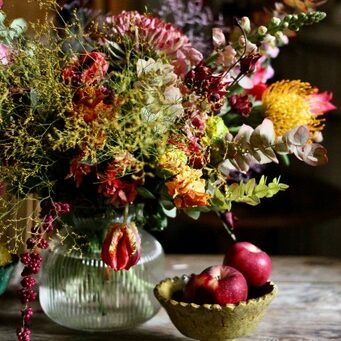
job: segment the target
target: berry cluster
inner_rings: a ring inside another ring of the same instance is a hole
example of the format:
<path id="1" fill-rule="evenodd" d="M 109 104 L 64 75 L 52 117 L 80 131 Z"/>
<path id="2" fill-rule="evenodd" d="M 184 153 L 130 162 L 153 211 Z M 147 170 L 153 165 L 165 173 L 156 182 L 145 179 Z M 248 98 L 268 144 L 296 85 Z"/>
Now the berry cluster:
<path id="1" fill-rule="evenodd" d="M 36 278 L 32 277 L 40 272 L 43 259 L 39 252 L 40 249 L 47 249 L 49 245 L 46 235 L 54 231 L 56 218 L 59 216 L 70 212 L 70 208 L 68 204 L 64 203 L 55 203 L 53 207 L 46 205 L 42 207 L 42 223 L 37 227 L 31 228 L 31 237 L 26 240 L 26 251 L 20 255 L 20 260 L 24 267 L 21 275 L 23 278 L 20 283 L 22 287 L 17 291 L 21 302 L 24 306 L 21 311 L 23 322 L 17 329 L 17 335 L 18 341 L 30 341 L 31 330 L 29 324 L 33 315 L 33 309 L 28 305 L 37 298 L 37 292 L 33 289 L 37 284 Z"/>

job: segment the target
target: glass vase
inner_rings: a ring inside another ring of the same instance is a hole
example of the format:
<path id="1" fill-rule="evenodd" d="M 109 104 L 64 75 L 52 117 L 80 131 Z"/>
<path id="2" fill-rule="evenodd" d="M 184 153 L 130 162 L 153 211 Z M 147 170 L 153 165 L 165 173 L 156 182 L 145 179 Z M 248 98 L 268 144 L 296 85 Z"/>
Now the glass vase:
<path id="1" fill-rule="evenodd" d="M 73 329 L 92 332 L 101 331 L 110 331 L 131 328 L 148 320 L 156 314 L 160 307 L 153 294 L 153 288 L 164 276 L 164 252 L 159 242 L 145 230 L 140 230 L 142 245 L 142 251 L 141 258 L 138 264 L 129 269 L 116 272 L 103 263 L 100 257 L 100 249 L 89 248 L 81 253 L 72 250 L 70 243 L 62 244 L 52 241 L 52 247 L 45 253 L 41 273 L 39 292 L 40 303 L 43 310 L 50 319 L 63 326 Z M 83 231 L 91 227 L 98 230 L 101 225 L 98 221 L 92 221 L 88 219 L 77 219 L 76 225 Z"/>

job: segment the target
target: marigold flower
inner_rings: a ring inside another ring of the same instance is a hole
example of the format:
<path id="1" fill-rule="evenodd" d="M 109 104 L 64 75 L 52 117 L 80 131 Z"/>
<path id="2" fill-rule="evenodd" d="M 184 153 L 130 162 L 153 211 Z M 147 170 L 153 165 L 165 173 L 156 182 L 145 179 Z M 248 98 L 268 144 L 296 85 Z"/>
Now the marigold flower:
<path id="1" fill-rule="evenodd" d="M 141 240 L 136 225 L 133 223 L 115 223 L 109 226 L 109 231 L 106 236 L 102 246 L 101 257 L 104 263 L 111 267 L 115 271 L 123 270 L 123 269 L 127 270 L 134 265 L 138 263 L 141 253 Z"/>
<path id="2" fill-rule="evenodd" d="M 205 191 L 205 180 L 201 178 L 202 174 L 201 170 L 192 169 L 190 166 L 184 165 L 178 174 L 172 180 L 167 182 L 166 185 L 169 195 L 174 199 L 174 203 L 177 208 L 181 208 L 201 206 L 208 206 L 208 201 L 209 195 Z"/>
<path id="3" fill-rule="evenodd" d="M 287 132 L 297 126 L 306 125 L 309 129 L 312 140 L 315 133 L 323 130 L 324 126 L 324 119 L 319 119 L 311 109 L 310 100 L 312 95 L 316 90 L 308 83 L 297 80 L 292 81 L 284 80 L 275 83 L 265 90 L 262 98 L 265 117 L 266 116 L 273 122 L 275 131 L 278 136 L 282 136 Z"/>
<path id="4" fill-rule="evenodd" d="M 165 153 L 160 156 L 159 167 L 162 169 L 174 174 L 178 172 L 182 169 L 184 165 L 187 161 L 187 158 L 184 152 L 178 149 L 173 148 L 175 149 L 173 150 Z"/>

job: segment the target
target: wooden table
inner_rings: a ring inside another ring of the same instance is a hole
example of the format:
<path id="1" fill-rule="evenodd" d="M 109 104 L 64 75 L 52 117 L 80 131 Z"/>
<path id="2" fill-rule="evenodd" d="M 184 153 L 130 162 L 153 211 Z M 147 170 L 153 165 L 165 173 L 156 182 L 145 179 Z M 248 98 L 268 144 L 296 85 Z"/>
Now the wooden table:
<path id="1" fill-rule="evenodd" d="M 284 341 L 289 340 L 302 341 L 341 340 L 341 259 L 334 259 L 314 257 L 273 257 L 273 273 L 272 280 L 278 284 L 279 294 L 271 304 L 264 318 L 252 335 L 238 339 L 242 340 Z M 32 341 L 96 341 L 114 341 L 181 341 L 190 340 L 179 333 L 172 325 L 167 315 L 163 309 L 151 320 L 137 328 L 121 332 L 101 334 L 86 334 L 64 328 L 49 320 L 40 309 L 38 304 L 34 307 L 36 311 L 32 329 Z M 223 257 L 219 255 L 169 255 L 167 259 L 167 276 L 172 276 L 199 272 L 209 265 L 219 264 Z M 0 297 L 0 341 L 15 341 L 15 328 L 19 321 L 19 313 L 20 305 L 16 296 L 13 292 L 9 291 Z"/>

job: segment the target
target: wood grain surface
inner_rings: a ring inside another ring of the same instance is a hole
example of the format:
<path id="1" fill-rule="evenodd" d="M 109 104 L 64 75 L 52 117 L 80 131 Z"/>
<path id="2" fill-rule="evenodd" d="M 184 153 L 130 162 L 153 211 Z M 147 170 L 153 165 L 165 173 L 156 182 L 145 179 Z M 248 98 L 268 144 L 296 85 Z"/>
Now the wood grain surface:
<path id="1" fill-rule="evenodd" d="M 252 335 L 238 339 L 242 341 L 250 340 L 261 341 L 302 341 L 341 340 L 341 260 L 337 259 L 313 257 L 273 257 L 273 271 L 272 280 L 279 286 L 279 293 L 270 306 L 264 318 Z M 35 314 L 32 329 L 32 341 L 98 341 L 181 341 L 190 340 L 178 332 L 170 321 L 165 311 L 161 309 L 157 315 L 145 324 L 133 329 L 113 333 L 87 334 L 67 329 L 56 324 L 47 318 L 36 302 L 34 306 Z M 19 314 L 20 304 L 15 293 L 15 281 L 10 289 L 0 299 L 0 341 L 16 341 L 15 330 L 20 320 Z M 208 266 L 221 263 L 222 257 L 218 255 L 168 255 L 166 277 L 199 272 Z"/>

